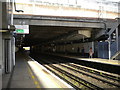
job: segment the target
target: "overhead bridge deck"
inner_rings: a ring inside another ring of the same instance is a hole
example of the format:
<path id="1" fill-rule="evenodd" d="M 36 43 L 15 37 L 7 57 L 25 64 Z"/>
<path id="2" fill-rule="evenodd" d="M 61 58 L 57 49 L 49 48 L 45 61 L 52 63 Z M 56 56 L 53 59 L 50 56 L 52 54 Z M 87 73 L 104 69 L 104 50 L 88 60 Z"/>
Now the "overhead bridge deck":
<path id="1" fill-rule="evenodd" d="M 20 14 L 16 15 L 18 14 L 14 14 L 14 24 L 17 25 L 43 25 L 47 26 L 45 25 L 54 26 L 66 26 L 75 27 L 79 27 L 94 28 L 105 28 L 105 25 L 103 21 L 99 20 L 96 18 L 83 18 L 71 17 L 67 17 L 53 16 L 49 16 L 33 15 L 29 15 L 25 14 L 25 15 Z M 114 21 L 113 19 L 112 21 Z"/>

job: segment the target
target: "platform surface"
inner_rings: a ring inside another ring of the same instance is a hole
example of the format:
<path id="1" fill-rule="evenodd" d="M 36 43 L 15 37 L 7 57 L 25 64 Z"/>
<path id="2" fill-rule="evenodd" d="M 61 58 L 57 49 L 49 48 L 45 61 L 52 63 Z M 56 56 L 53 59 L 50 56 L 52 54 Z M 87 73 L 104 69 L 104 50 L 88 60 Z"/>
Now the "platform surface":
<path id="1" fill-rule="evenodd" d="M 69 90 L 72 90 L 70 89 L 74 90 L 73 89 L 72 87 L 62 80 L 53 74 L 46 70 L 46 68 L 45 68 L 41 65 L 23 53 L 17 53 L 16 58 L 16 65 L 13 72 L 10 83 L 9 88 L 69 88 Z"/>
<path id="2" fill-rule="evenodd" d="M 71 58 L 75 59 L 80 60 L 88 61 L 101 63 L 113 65 L 117 65 L 120 66 L 120 60 L 114 60 L 110 59 L 109 61 L 109 59 L 95 58 L 81 58 L 80 56 L 70 55 L 58 54 L 54 54 L 52 55 L 56 55 L 64 57 Z"/>
<path id="3" fill-rule="evenodd" d="M 118 60 L 113 60 L 109 59 L 111 60 L 107 59 L 95 58 L 81 58 L 73 56 L 66 56 L 64 57 L 74 58 L 79 60 L 83 60 L 88 61 L 101 63 L 114 65 L 120 65 L 120 61 Z"/>
<path id="4" fill-rule="evenodd" d="M 98 62 L 108 64 L 116 65 L 120 65 L 120 61 L 118 60 L 111 60 L 107 59 L 95 58 L 80 58 L 80 60 L 89 60 L 94 62 Z"/>

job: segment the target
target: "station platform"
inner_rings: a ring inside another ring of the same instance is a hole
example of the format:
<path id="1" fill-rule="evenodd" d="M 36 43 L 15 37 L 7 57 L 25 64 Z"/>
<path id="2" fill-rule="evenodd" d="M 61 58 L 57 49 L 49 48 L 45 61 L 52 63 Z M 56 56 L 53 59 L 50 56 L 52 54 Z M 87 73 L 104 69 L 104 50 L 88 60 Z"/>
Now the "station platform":
<path id="1" fill-rule="evenodd" d="M 54 54 L 52 55 L 56 55 L 69 58 L 80 60 L 88 61 L 102 63 L 107 64 L 116 65 L 120 66 L 120 60 L 115 60 L 109 59 L 111 60 L 107 59 L 95 58 L 81 58 L 80 56 L 70 55 L 58 54 Z"/>
<path id="2" fill-rule="evenodd" d="M 40 64 L 39 63 L 35 61 L 30 57 L 27 54 L 20 52 L 16 54 L 16 64 L 13 71 L 10 79 L 8 84 L 9 84 L 7 88 L 43 88 L 50 89 L 51 87 L 51 89 L 52 90 L 52 88 L 60 88 L 65 88 L 69 90 L 73 90 L 75 89 L 68 84 L 62 80 L 58 77 L 53 74 Z"/>
<path id="3" fill-rule="evenodd" d="M 88 61 L 101 63 L 107 64 L 116 65 L 120 66 L 120 60 L 113 60 L 109 59 L 111 60 L 107 59 L 95 58 L 81 58 L 73 56 L 66 56 L 64 57 L 74 58 L 79 60 L 83 60 Z"/>

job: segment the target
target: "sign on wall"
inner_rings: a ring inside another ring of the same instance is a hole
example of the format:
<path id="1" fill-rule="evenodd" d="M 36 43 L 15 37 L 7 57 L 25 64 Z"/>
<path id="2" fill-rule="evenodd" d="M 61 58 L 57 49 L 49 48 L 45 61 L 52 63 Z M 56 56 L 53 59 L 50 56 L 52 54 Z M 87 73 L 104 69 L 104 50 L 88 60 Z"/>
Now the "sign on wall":
<path id="1" fill-rule="evenodd" d="M 17 34 L 29 34 L 29 25 L 15 25 L 16 30 L 15 30 Z"/>

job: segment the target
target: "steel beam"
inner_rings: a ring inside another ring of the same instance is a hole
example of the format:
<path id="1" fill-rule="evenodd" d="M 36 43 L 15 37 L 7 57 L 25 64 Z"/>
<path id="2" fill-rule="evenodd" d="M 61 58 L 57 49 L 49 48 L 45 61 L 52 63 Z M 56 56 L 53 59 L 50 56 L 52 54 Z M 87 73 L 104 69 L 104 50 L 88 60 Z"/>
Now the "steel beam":
<path id="1" fill-rule="evenodd" d="M 62 18 L 48 17 L 35 17 L 25 15 L 27 16 L 24 15 L 22 18 L 22 14 L 20 17 L 20 15 L 16 16 L 18 15 L 14 15 L 14 24 L 19 25 L 37 25 L 52 26 L 65 26 L 74 27 L 78 27 L 93 28 L 105 28 L 104 23 L 92 20 L 84 20 L 74 19 Z"/>

